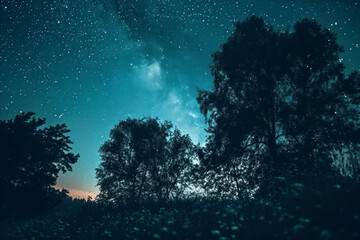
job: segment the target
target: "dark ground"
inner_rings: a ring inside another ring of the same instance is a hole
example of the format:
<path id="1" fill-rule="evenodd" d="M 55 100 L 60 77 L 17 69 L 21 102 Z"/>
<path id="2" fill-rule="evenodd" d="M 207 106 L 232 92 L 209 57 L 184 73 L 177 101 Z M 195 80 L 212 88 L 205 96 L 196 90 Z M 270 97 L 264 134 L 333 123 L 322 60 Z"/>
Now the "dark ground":
<path id="1" fill-rule="evenodd" d="M 1 227 L 0 239 L 32 239 L 147 239 L 216 239 L 220 240 L 231 239 L 360 239 L 360 216 L 358 196 L 353 189 L 344 189 L 339 186 L 334 186 L 332 192 L 327 194 L 315 194 L 310 197 L 303 197 L 290 202 L 284 203 L 261 200 L 254 200 L 246 202 L 202 199 L 197 199 L 173 201 L 166 204 L 144 203 L 139 207 L 129 206 L 115 207 L 89 201 L 67 198 L 58 206 L 47 214 L 20 219 L 15 217 L 7 218 L 1 222 Z M 294 191 L 302 187 L 302 185 L 294 186 Z"/>

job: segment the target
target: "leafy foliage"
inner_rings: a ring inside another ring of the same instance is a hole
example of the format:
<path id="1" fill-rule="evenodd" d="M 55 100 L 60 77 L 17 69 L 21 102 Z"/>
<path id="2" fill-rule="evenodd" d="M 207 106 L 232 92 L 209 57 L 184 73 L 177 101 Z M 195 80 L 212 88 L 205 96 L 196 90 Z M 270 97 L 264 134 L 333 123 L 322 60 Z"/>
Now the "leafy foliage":
<path id="1" fill-rule="evenodd" d="M 212 74 L 214 78 L 214 85 L 212 91 L 199 90 L 197 99 L 202 113 L 207 119 L 209 136 L 202 161 L 204 166 L 217 174 L 229 176 L 239 198 L 243 189 L 253 189 L 260 184 L 276 185 L 271 180 L 284 177 L 291 182 L 311 183 L 313 177 L 333 176 L 332 167 L 334 153 L 345 149 L 358 151 L 359 136 L 358 115 L 360 74 L 356 72 L 345 78 L 343 65 L 339 60 L 339 55 L 343 50 L 336 42 L 335 36 L 328 30 L 321 27 L 316 21 L 305 19 L 295 24 L 293 31 L 277 32 L 260 18 L 252 17 L 237 25 L 234 32 L 213 56 Z M 217 169 L 221 169 L 222 173 L 217 173 Z"/>
<path id="2" fill-rule="evenodd" d="M 0 121 L 0 193 L 1 191 L 0 203 L 3 211 L 39 211 L 53 204 L 52 198 L 60 198 L 65 192 L 60 193 L 51 187 L 56 184 L 56 180 L 60 171 L 64 173 L 72 170 L 71 165 L 75 163 L 80 156 L 70 152 L 72 143 L 66 134 L 69 132 L 65 124 L 41 128 L 45 123 L 45 119 L 37 119 L 33 117 L 34 113 L 22 113 L 11 120 L 5 121 Z"/>
<path id="3" fill-rule="evenodd" d="M 42 128 L 46 120 L 33 118 L 33 112 L 16 116 L 14 120 L 0 121 L 0 147 L 1 151 L 0 172 L 1 210 L 13 210 L 18 207 L 46 207 L 62 197 L 62 203 L 49 214 L 19 221 L 15 218 L 0 219 L 0 239 L 240 239 L 359 239 L 360 205 L 359 179 L 360 173 L 359 149 L 360 145 L 359 122 L 360 74 L 355 72 L 345 77 L 343 64 L 339 60 L 339 55 L 343 50 L 336 42 L 335 35 L 314 21 L 306 19 L 295 24 L 293 31 L 278 32 L 260 18 L 252 17 L 237 25 L 234 32 L 213 56 L 212 73 L 214 77 L 214 87 L 211 91 L 199 90 L 197 100 L 209 126 L 207 130 L 209 134 L 204 149 L 194 145 L 188 135 L 184 135 L 168 121 L 162 122 L 155 118 L 132 119 L 121 121 L 110 131 L 110 139 L 101 146 L 100 151 L 102 162 L 96 172 L 100 193 L 96 201 L 72 200 L 65 196 L 67 191 L 57 192 L 52 188 L 60 171 L 69 171 L 79 156 L 69 152 L 71 142 L 65 134 L 69 132 L 65 125 Z M 187 192 L 193 186 L 205 190 L 194 197 Z M 340 177 L 339 172 L 352 178 Z M 193 164 L 200 159 L 201 165 Z"/>
<path id="4" fill-rule="evenodd" d="M 97 170 L 97 178 L 99 179 L 100 193 L 99 198 L 105 200 L 119 202 L 140 202 L 141 200 L 152 199 L 159 201 L 166 201 L 171 198 L 175 198 L 183 194 L 186 186 L 186 182 L 192 169 L 192 161 L 195 156 L 195 147 L 188 135 L 182 135 L 178 129 L 172 130 L 173 126 L 170 122 L 159 123 L 158 119 L 145 118 L 143 119 L 129 119 L 122 121 L 111 130 L 110 139 L 101 146 L 100 151 L 102 162 L 100 166 Z"/>
<path id="5" fill-rule="evenodd" d="M 357 200 L 359 196 L 354 194 L 355 188 L 346 189 L 332 186 L 328 196 L 320 196 L 300 202 L 294 202 L 289 206 L 280 206 L 267 201 L 255 200 L 246 205 L 241 204 L 237 201 L 219 201 L 206 199 L 170 201 L 166 204 L 157 205 L 153 203 L 143 204 L 138 208 L 130 210 L 122 205 L 117 207 L 89 201 L 66 199 L 48 215 L 35 217 L 24 221 L 6 221 L 0 222 L 0 239 L 122 239 L 204 239 L 208 240 L 231 239 L 358 239 L 360 235 L 359 227 L 360 215 L 359 205 Z M 328 202 L 329 195 L 332 200 Z"/>

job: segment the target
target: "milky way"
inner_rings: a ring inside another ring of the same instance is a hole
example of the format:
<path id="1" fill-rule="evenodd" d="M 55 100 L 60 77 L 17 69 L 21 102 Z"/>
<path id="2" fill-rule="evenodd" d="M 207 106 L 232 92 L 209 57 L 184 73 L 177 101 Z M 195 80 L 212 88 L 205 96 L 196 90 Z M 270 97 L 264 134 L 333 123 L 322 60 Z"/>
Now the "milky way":
<path id="1" fill-rule="evenodd" d="M 197 88 L 211 88 L 212 80 L 209 68 L 211 56 L 226 39 L 233 30 L 233 23 L 255 14 L 262 17 L 277 29 L 284 30 L 302 18 L 315 18 L 321 24 L 337 34 L 338 41 L 344 48 L 345 52 L 340 56 L 348 71 L 360 70 L 360 2 L 353 0 L 334 1 L 328 0 L 313 1 L 307 0 L 298 1 L 280 0 L 239 1 L 231 0 L 102 0 L 64 1 L 66 0 L 22 1 L 0 0 L 0 119 L 8 119 L 23 111 L 36 112 L 38 117 L 45 117 L 48 124 L 66 123 L 71 130 L 71 138 L 74 142 L 74 152 L 80 153 L 81 157 L 72 172 L 59 177 L 58 186 L 87 191 L 96 191 L 95 169 L 100 161 L 97 151 L 102 143 L 107 139 L 110 129 L 120 120 L 128 117 L 157 116 L 162 120 L 170 120 L 183 131 L 190 134 L 194 142 L 204 143 L 205 137 L 204 122 L 195 99 Z"/>

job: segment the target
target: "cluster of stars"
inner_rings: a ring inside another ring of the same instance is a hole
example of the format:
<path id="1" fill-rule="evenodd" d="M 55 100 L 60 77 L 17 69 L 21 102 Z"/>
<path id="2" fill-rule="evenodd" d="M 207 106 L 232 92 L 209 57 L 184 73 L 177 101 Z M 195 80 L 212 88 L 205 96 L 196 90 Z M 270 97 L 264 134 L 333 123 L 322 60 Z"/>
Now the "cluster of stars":
<path id="1" fill-rule="evenodd" d="M 164 120 L 172 120 L 179 128 L 192 134 L 193 139 L 203 142 L 205 138 L 204 123 L 195 100 L 196 94 L 196 87 L 209 88 L 212 82 L 209 69 L 211 62 L 210 55 L 218 49 L 220 44 L 225 41 L 233 30 L 234 23 L 252 15 L 260 16 L 277 29 L 284 30 L 302 18 L 313 18 L 326 28 L 336 33 L 339 43 L 344 46 L 345 52 L 341 56 L 340 61 L 344 62 L 348 72 L 360 69 L 360 3 L 356 0 L 324 0 L 316 1 L 274 0 L 244 1 L 228 0 L 89 0 L 74 1 L 67 0 L 2 0 L 0 4 L 0 119 L 8 119 L 22 111 L 34 111 L 42 117 L 46 117 L 50 123 L 59 123 L 60 119 L 72 127 L 72 137 L 77 144 L 73 150 L 83 155 L 74 171 L 74 175 L 88 176 L 90 183 L 82 183 L 88 189 L 95 185 L 94 170 L 99 161 L 97 150 L 115 122 L 127 116 L 159 116 Z M 74 176 L 72 181 L 83 181 Z M 90 151 L 84 146 L 91 146 Z"/>

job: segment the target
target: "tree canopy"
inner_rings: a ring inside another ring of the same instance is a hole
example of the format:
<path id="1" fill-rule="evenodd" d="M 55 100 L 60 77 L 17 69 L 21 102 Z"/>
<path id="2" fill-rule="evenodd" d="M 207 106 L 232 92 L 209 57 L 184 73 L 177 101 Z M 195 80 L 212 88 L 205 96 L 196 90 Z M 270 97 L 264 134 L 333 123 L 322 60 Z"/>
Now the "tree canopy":
<path id="1" fill-rule="evenodd" d="M 103 144 L 100 149 L 100 153 L 102 161 L 99 168 L 96 169 L 97 173 L 98 183 L 100 187 L 100 199 L 111 201 L 118 203 L 137 203 L 143 200 L 167 201 L 171 198 L 175 198 L 184 193 L 187 182 L 187 178 L 190 173 L 194 159 L 195 147 L 188 135 L 182 135 L 177 128 L 173 129 L 171 122 L 166 121 L 162 123 L 157 119 L 150 118 L 134 119 L 129 119 L 122 121 L 111 130 L 110 135 L 110 139 Z"/>
<path id="2" fill-rule="evenodd" d="M 262 18 L 252 17 L 236 24 L 234 32 L 213 56 L 212 73 L 214 80 L 213 90 L 199 90 L 197 100 L 208 124 L 208 137 L 202 162 L 208 169 L 229 177 L 238 194 L 245 188 L 255 188 L 259 183 L 280 177 L 292 178 L 296 181 L 306 181 L 307 177 L 316 174 L 324 176 L 329 173 L 332 165 L 337 152 L 348 148 L 358 153 L 359 135 L 358 119 L 359 113 L 360 74 L 355 72 L 346 77 L 344 73 L 344 66 L 339 59 L 339 54 L 344 50 L 337 44 L 335 35 L 328 30 L 321 27 L 316 21 L 305 19 L 296 23 L 292 31 L 277 31 L 271 26 L 264 23 Z"/>
<path id="3" fill-rule="evenodd" d="M 44 127 L 45 119 L 36 119 L 33 112 L 17 114 L 14 119 L 0 122 L 0 181 L 1 203 L 4 208 L 27 208 L 31 207 L 46 208 L 46 205 L 51 202 L 48 197 L 56 191 L 51 187 L 56 184 L 56 180 L 60 171 L 64 173 L 72 170 L 71 165 L 76 162 L 79 156 L 70 152 L 72 142 L 66 134 L 70 132 L 64 124 L 54 126 Z"/>

